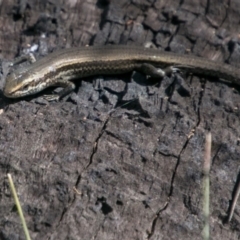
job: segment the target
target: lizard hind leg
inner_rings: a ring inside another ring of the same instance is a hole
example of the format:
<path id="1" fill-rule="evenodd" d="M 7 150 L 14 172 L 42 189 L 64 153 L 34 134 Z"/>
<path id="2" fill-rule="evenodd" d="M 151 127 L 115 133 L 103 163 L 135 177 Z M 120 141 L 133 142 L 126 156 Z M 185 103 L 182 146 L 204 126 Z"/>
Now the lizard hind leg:
<path id="1" fill-rule="evenodd" d="M 170 76 L 174 73 L 178 72 L 179 70 L 178 68 L 170 66 L 166 68 L 162 69 L 161 68 L 157 68 L 151 64 L 146 63 L 142 63 L 144 64 L 139 65 L 135 70 L 153 78 L 158 78 L 162 79 L 166 76 Z"/>

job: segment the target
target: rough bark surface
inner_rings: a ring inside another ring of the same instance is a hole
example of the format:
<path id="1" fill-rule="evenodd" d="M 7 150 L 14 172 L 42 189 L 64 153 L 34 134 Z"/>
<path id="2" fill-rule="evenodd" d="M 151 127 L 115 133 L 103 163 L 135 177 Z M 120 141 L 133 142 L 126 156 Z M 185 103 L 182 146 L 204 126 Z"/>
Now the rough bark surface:
<path id="1" fill-rule="evenodd" d="M 184 81 L 177 83 L 170 79 L 164 79 L 159 85 L 149 85 L 146 78 L 138 73 L 133 76 L 97 77 L 79 81 L 77 91 L 59 102 L 48 103 L 41 97 L 54 89 L 47 90 L 37 96 L 16 100 L 8 100 L 1 95 L 0 104 L 1 109 L 0 124 L 0 239 L 24 239 L 23 232 L 8 185 L 6 174 L 11 172 L 17 189 L 32 239 L 200 239 L 203 226 L 202 207 L 202 171 L 205 133 L 210 129 L 213 137 L 211 179 L 211 212 L 210 223 L 212 239 L 240 239 L 240 207 L 238 203 L 231 224 L 225 224 L 226 218 L 239 171 L 240 141 L 240 91 L 239 87 L 208 79 L 201 79 L 196 76 L 183 76 Z M 183 1 L 165 0 L 104 0 L 44 0 L 0 1 L 0 43 L 1 59 L 10 60 L 31 50 L 39 57 L 59 48 L 88 45 L 121 44 L 141 45 L 151 41 L 164 50 L 182 53 L 188 52 L 221 62 L 227 62 L 239 66 L 240 54 L 240 4 L 239 0 L 225 1 L 216 0 L 208 1 L 187 0 Z M 5 82 L 1 76 L 1 88 Z"/>

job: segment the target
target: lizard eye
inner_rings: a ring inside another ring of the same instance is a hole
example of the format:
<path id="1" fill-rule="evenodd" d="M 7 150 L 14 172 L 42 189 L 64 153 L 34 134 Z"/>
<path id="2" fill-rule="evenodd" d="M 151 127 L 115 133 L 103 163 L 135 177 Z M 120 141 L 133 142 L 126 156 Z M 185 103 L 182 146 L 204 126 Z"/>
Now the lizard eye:
<path id="1" fill-rule="evenodd" d="M 23 88 L 23 90 L 28 90 L 29 86 L 30 85 L 25 85 Z"/>
<path id="2" fill-rule="evenodd" d="M 10 70 L 7 74 L 7 78 L 8 77 L 14 73 L 11 71 Z"/>

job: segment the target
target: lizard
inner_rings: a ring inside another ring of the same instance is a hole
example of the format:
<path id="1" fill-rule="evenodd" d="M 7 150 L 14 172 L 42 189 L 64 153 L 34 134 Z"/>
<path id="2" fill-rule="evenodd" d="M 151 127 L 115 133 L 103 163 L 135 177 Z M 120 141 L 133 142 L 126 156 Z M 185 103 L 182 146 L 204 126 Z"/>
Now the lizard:
<path id="1" fill-rule="evenodd" d="M 125 73 L 134 71 L 138 71 L 152 77 L 161 79 L 165 76 L 180 70 L 188 71 L 194 74 L 215 77 L 226 80 L 235 84 L 240 85 L 240 70 L 232 65 L 220 63 L 200 57 L 188 55 L 181 55 L 170 52 L 162 51 L 155 49 L 132 46 L 128 46 L 118 45 L 114 46 L 110 45 L 101 47 L 97 46 L 65 49 L 54 52 L 36 61 L 35 57 L 31 54 L 17 60 L 11 65 L 13 66 L 22 61 L 28 60 L 31 64 L 27 66 L 17 68 L 8 73 L 3 90 L 5 96 L 11 98 L 17 98 L 35 94 L 51 86 L 59 86 L 64 88 L 57 94 L 49 95 L 46 97 L 48 101 L 58 100 L 71 92 L 75 89 L 75 85 L 71 80 L 79 79 L 90 76 L 97 75 L 109 75 Z M 238 196 L 234 197 L 232 206 L 229 215 L 230 222 Z"/>
<path id="2" fill-rule="evenodd" d="M 107 46 L 98 46 L 74 48 L 64 49 L 51 53 L 37 61 L 32 54 L 25 58 L 31 63 L 27 66 L 21 67 L 14 69 L 8 73 L 3 90 L 5 96 L 11 98 L 17 98 L 35 94 L 51 86 L 59 86 L 63 88 L 58 94 L 49 95 L 45 98 L 50 101 L 53 100 L 58 100 L 75 89 L 75 85 L 73 80 L 95 75 L 111 75 L 137 71 L 152 77 L 161 79 L 165 76 L 180 70 L 187 71 L 197 75 L 210 76 L 220 78 L 239 85 L 240 83 L 240 71 L 238 68 L 228 64 L 223 64 L 200 57 L 188 55 L 181 55 L 174 53 L 148 48 L 134 46 L 112 45 Z"/>

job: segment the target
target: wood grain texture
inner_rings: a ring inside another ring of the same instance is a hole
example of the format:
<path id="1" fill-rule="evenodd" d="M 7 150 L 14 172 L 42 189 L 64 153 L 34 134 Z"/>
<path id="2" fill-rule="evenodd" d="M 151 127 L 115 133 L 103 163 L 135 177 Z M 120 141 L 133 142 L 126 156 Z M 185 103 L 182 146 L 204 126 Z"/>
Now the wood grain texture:
<path id="1" fill-rule="evenodd" d="M 144 86 L 145 77 L 136 73 L 130 82 L 128 76 L 86 79 L 80 83 L 74 95 L 60 102 L 48 104 L 42 100 L 41 95 L 16 101 L 1 98 L 0 141 L 0 239 L 23 238 L 22 229 L 8 188 L 6 174 L 11 172 L 17 188 L 32 238 L 39 239 L 201 239 L 202 223 L 202 174 L 204 138 L 205 132 L 210 129 L 213 137 L 212 155 L 213 161 L 211 172 L 211 239 L 239 239 L 239 203 L 230 225 L 223 225 L 228 210 L 239 169 L 239 139 L 240 133 L 239 112 L 240 92 L 234 86 L 189 76 L 183 76 L 177 80 L 165 78 L 160 85 Z M 126 1 L 81 0 L 61 1 L 57 0 L 45 1 L 36 0 L 18 1 L 9 0 L 0 2 L 0 43 L 1 59 L 6 60 L 35 49 L 37 58 L 55 49 L 88 45 L 120 44 L 139 45 L 151 41 L 164 50 L 181 53 L 190 52 L 196 55 L 238 66 L 240 57 L 239 44 L 239 18 L 240 4 L 238 0 L 228 2 L 187 0 L 183 1 L 142 0 Z"/>

